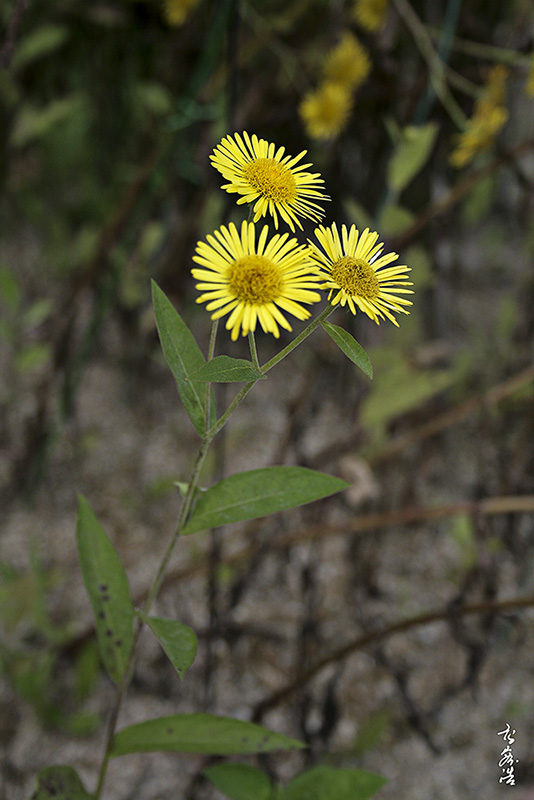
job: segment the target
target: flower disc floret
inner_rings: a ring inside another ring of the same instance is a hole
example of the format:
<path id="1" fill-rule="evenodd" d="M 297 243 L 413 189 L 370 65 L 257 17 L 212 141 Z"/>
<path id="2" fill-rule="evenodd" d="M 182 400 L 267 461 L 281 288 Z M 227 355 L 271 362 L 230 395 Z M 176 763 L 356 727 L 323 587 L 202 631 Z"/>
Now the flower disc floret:
<path id="1" fill-rule="evenodd" d="M 292 331 L 291 327 L 284 314 L 289 313 L 301 320 L 307 319 L 311 312 L 301 304 L 311 304 L 320 300 L 319 287 L 322 280 L 306 246 L 300 244 L 287 233 L 274 235 L 270 239 L 268 225 L 264 226 L 257 240 L 254 222 L 243 222 L 239 232 L 233 223 L 217 230 L 204 241 L 198 242 L 193 260 L 201 266 L 192 268 L 192 275 L 198 282 L 195 287 L 202 293 L 197 299 L 198 303 L 205 303 L 214 321 L 228 314 L 226 328 L 231 331 L 231 340 L 255 331 L 258 321 L 264 331 L 279 337 L 279 327 Z"/>
<path id="2" fill-rule="evenodd" d="M 372 232 L 367 228 L 360 234 L 354 225 L 348 230 L 346 226 L 342 226 L 340 235 L 335 224 L 328 228 L 320 226 L 314 231 L 319 244 L 309 241 L 310 255 L 320 269 L 324 281 L 321 288 L 328 290 L 328 300 L 334 305 L 348 306 L 352 313 L 356 315 L 358 309 L 364 312 L 379 325 L 381 319 L 387 318 L 397 326 L 399 325 L 392 312 L 408 314 L 405 306 L 412 305 L 411 301 L 399 295 L 412 294 L 412 290 L 405 287 L 414 285 L 406 279 L 410 268 L 404 265 L 387 266 L 398 259 L 396 252 L 382 255 L 383 243 L 377 243 L 378 233 Z"/>
<path id="3" fill-rule="evenodd" d="M 326 201 L 330 198 L 322 192 L 323 180 L 318 173 L 311 173 L 306 171 L 310 164 L 298 164 L 306 153 L 305 150 L 295 157 L 284 156 L 285 148 L 281 147 L 276 150 L 275 145 L 243 131 L 242 137 L 239 133 L 223 138 L 210 157 L 212 164 L 228 182 L 221 187 L 228 192 L 240 194 L 237 204 L 253 203 L 254 222 L 270 213 L 275 225 L 278 229 L 278 214 L 295 232 L 295 225 L 302 229 L 299 216 L 318 222 L 324 215 L 324 211 L 316 201 Z"/>

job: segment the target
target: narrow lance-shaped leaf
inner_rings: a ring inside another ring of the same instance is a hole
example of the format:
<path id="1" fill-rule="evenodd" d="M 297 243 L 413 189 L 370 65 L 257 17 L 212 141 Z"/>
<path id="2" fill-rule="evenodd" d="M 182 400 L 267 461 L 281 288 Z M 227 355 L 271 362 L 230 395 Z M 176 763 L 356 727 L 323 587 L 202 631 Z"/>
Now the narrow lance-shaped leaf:
<path id="1" fill-rule="evenodd" d="M 318 766 L 305 771 L 292 780 L 281 792 L 280 800 L 367 800 L 378 792 L 388 780 L 366 770 L 354 769 L 337 769 L 326 766 Z"/>
<path id="2" fill-rule="evenodd" d="M 94 614 L 100 652 L 103 663 L 111 677 L 116 683 L 120 681 L 129 658 L 133 641 L 133 632 L 134 612 L 128 580 L 119 557 L 103 528 L 94 514 L 85 498 L 79 497 L 79 503 L 76 536 L 83 579 L 87 590 Z"/>
<path id="3" fill-rule="evenodd" d="M 265 773 L 252 765 L 233 763 L 220 763 L 207 768 L 202 772 L 214 786 L 231 800 L 270 800 L 273 788 L 269 779 Z"/>
<path id="4" fill-rule="evenodd" d="M 138 611 L 139 616 L 145 622 L 161 644 L 163 649 L 181 678 L 193 662 L 197 651 L 197 637 L 193 630 L 179 621 L 160 617 L 151 617 Z"/>
<path id="5" fill-rule="evenodd" d="M 232 358 L 225 355 L 221 355 L 214 358 L 205 364 L 195 372 L 188 376 L 189 381 L 212 382 L 245 382 L 262 379 L 266 377 L 249 360 Z"/>
<path id="6" fill-rule="evenodd" d="M 326 321 L 322 323 L 324 329 L 346 356 L 355 364 L 372 380 L 373 375 L 373 369 L 369 357 L 365 351 L 352 335 L 342 328 Z"/>
<path id="7" fill-rule="evenodd" d="M 93 800 L 93 795 L 86 791 L 75 769 L 69 766 L 53 766 L 42 769 L 38 774 L 37 779 L 37 788 L 29 800 Z"/>
<path id="8" fill-rule="evenodd" d="M 299 506 L 306 503 L 323 498 L 347 488 L 349 484 L 338 478 L 301 467 L 276 466 L 234 474 L 218 482 L 204 492 L 200 494 L 189 519 L 182 532 L 185 536 L 197 531 L 244 520 L 252 519 Z"/>
<path id="9" fill-rule="evenodd" d="M 188 381 L 188 376 L 198 370 L 205 364 L 205 360 L 191 332 L 176 310 L 156 283 L 152 282 L 153 303 L 155 316 L 163 353 L 175 379 L 182 402 L 197 432 L 203 437 L 205 430 L 205 413 L 206 391 L 202 383 Z M 214 415 L 213 396 L 210 400 L 210 420 Z"/>
<path id="10" fill-rule="evenodd" d="M 298 741 L 270 731 L 258 725 L 235 719 L 200 713 L 194 713 L 161 717 L 130 726 L 118 732 L 113 741 L 111 751 L 112 757 L 133 753 L 167 751 L 200 754 L 222 755 L 245 754 L 300 748 L 306 746 Z"/>
<path id="11" fill-rule="evenodd" d="M 430 122 L 424 125 L 418 126 L 410 125 L 403 129 L 400 135 L 398 144 L 388 166 L 388 184 L 394 191 L 399 192 L 405 188 L 424 166 L 432 151 L 436 138 L 439 129 L 435 122 Z"/>

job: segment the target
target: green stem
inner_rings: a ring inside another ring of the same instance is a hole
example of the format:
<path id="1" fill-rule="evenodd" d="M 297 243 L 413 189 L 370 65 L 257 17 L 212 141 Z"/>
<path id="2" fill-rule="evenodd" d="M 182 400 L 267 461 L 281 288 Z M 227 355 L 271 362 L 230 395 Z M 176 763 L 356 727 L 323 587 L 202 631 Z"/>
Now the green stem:
<path id="1" fill-rule="evenodd" d="M 233 413 L 257 381 L 251 381 L 244 386 L 218 421 L 207 432 L 199 449 L 192 471 L 187 490 L 174 531 L 164 554 L 142 610 L 144 616 L 148 614 L 159 593 L 168 564 L 191 510 L 198 484 L 202 467 L 213 438 L 222 429 Z M 96 789 L 94 795 L 95 800 L 100 800 L 111 755 L 111 749 L 120 710 L 133 675 L 135 657 L 143 625 L 142 617 L 138 617 L 134 634 L 134 639 L 127 665 L 118 688 L 117 696 L 108 721 L 106 734 L 104 755 L 100 767 Z M 288 345 L 261 368 L 259 364 L 253 333 L 249 335 L 252 359 L 256 366 L 264 373 L 271 369 L 288 355 L 310 335 L 335 309 L 328 303 L 326 308 Z M 209 348 L 209 360 L 213 357 L 217 327 L 216 322 L 212 329 Z"/>
<path id="2" fill-rule="evenodd" d="M 310 335 L 333 311 L 334 307 L 327 303 L 326 308 L 288 345 L 262 367 L 259 367 L 264 374 L 275 366 L 284 358 L 288 355 Z M 220 418 L 205 435 L 211 440 L 224 426 L 237 408 L 256 383 L 258 381 L 254 380 L 245 384 Z"/>
<path id="3" fill-rule="evenodd" d="M 260 368 L 258 357 L 257 350 L 254 333 L 253 331 L 248 331 L 248 337 L 250 350 L 252 361 L 257 370 L 261 372 L 261 366 Z"/>
<path id="4" fill-rule="evenodd" d="M 215 320 L 212 325 L 208 349 L 208 356 L 207 360 L 210 361 L 214 358 L 215 346 L 219 322 L 219 320 Z M 211 401 L 212 395 L 211 384 L 209 381 L 206 385 L 205 412 L 205 430 L 207 431 L 209 427 L 210 417 L 210 410 L 212 406 Z"/>

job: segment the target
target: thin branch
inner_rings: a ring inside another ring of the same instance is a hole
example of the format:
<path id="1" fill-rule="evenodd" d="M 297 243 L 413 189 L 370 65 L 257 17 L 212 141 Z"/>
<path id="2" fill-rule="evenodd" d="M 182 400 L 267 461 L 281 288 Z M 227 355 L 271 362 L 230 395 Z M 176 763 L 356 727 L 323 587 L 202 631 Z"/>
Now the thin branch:
<path id="1" fill-rule="evenodd" d="M 435 93 L 450 116 L 461 130 L 465 127 L 466 117 L 447 86 L 444 63 L 436 51 L 426 28 L 414 11 L 408 0 L 392 0 L 397 12 L 411 33 L 423 59 L 426 61 L 429 71 L 430 80 Z"/>
<path id="2" fill-rule="evenodd" d="M 534 513 L 534 495 L 526 496 L 501 496 L 488 498 L 478 501 L 466 501 L 447 505 L 430 507 L 410 507 L 393 511 L 353 516 L 344 523 L 334 524 L 309 525 L 291 531 L 270 542 L 254 541 L 235 552 L 226 556 L 220 561 L 220 566 L 231 566 L 248 562 L 261 552 L 274 551 L 282 551 L 301 543 L 344 535 L 363 535 L 392 526 L 411 525 L 460 515 L 485 516 L 508 514 Z M 207 574 L 209 570 L 209 558 L 205 556 L 185 566 L 168 572 L 163 579 L 161 590 L 186 580 L 191 580 Z M 66 644 L 64 652 L 74 651 L 90 636 L 94 633 L 93 623 Z M 146 589 L 138 593 L 134 598 L 134 605 L 141 607 L 147 595 Z"/>
<path id="3" fill-rule="evenodd" d="M 455 617 L 461 617 L 475 614 L 496 613 L 504 613 L 514 609 L 529 608 L 534 607 L 534 596 L 520 598 L 514 598 L 498 601 L 486 601 L 470 604 L 456 608 L 447 607 L 408 618 L 382 629 L 366 632 L 319 660 L 315 665 L 299 674 L 295 679 L 290 681 L 283 687 L 272 694 L 257 705 L 252 718 L 256 722 L 260 721 L 266 711 L 275 707 L 284 701 L 292 694 L 300 689 L 325 668 L 346 658 L 376 642 L 381 641 L 395 634 L 441 621 L 447 621 Z"/>
<path id="4" fill-rule="evenodd" d="M 444 193 L 434 202 L 428 205 L 418 216 L 411 225 L 399 234 L 388 241 L 388 246 L 397 251 L 401 250 L 405 247 L 434 219 L 443 215 L 459 203 L 479 182 L 493 173 L 499 168 L 512 162 L 522 155 L 534 149 L 534 140 L 530 138 L 519 143 L 514 147 L 504 152 L 481 167 L 471 171 L 456 183 L 451 189 Z"/>
<path id="5" fill-rule="evenodd" d="M 445 430 L 481 409 L 492 407 L 534 381 L 534 366 L 531 365 L 508 379 L 496 385 L 480 396 L 471 397 L 429 421 L 396 437 L 381 450 L 368 456 L 366 460 L 372 465 L 378 464 L 391 459 L 404 452 L 410 447 L 419 442 Z"/>

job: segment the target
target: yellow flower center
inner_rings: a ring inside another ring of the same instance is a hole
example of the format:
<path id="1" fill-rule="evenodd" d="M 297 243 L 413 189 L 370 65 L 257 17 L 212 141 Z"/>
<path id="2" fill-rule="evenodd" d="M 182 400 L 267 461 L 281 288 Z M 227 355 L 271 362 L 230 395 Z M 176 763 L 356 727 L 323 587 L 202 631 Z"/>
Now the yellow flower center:
<path id="1" fill-rule="evenodd" d="M 292 202 L 297 196 L 296 182 L 291 170 L 273 158 L 258 158 L 246 165 L 244 169 L 244 176 L 255 190 L 268 199 L 280 203 Z"/>
<path id="2" fill-rule="evenodd" d="M 358 296 L 368 300 L 376 299 L 379 295 L 380 291 L 380 286 L 375 272 L 372 267 L 367 261 L 349 256 L 346 256 L 339 260 L 332 266 L 331 275 L 334 282 L 350 296 Z"/>
<path id="3" fill-rule="evenodd" d="M 281 276 L 276 266 L 267 258 L 257 255 L 246 255 L 237 260 L 231 265 L 228 280 L 229 288 L 239 300 L 255 305 L 261 305 L 271 302 L 280 296 L 281 288 Z"/>

